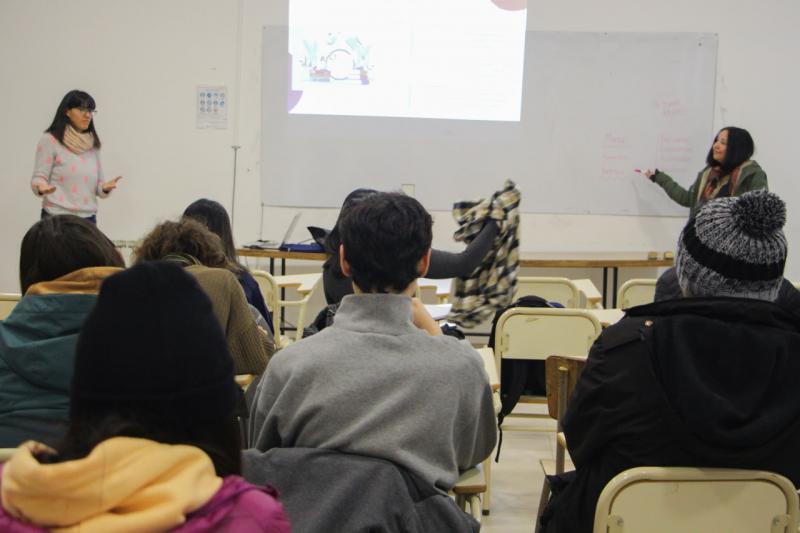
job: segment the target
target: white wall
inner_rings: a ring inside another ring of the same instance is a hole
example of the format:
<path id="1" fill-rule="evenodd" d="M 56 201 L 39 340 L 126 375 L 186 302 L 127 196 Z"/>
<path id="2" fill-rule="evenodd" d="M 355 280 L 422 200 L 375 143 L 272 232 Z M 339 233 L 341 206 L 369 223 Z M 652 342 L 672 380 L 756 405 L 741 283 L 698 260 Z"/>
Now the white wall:
<path id="1" fill-rule="evenodd" d="M 231 208 L 232 144 L 240 144 L 234 225 L 237 241 L 280 237 L 294 210 L 266 208 L 260 232 L 260 123 L 261 29 L 264 24 L 283 24 L 287 18 L 283 0 L 129 0 L 1 0 L 0 5 L 0 94 L 3 120 L 0 129 L 0 208 L 4 216 L 0 241 L 0 291 L 17 291 L 18 244 L 26 229 L 38 218 L 39 206 L 28 187 L 36 140 L 48 125 L 62 94 L 75 87 L 87 90 L 98 100 L 97 128 L 104 142 L 104 167 L 109 174 L 126 176 L 111 199 L 101 202 L 99 225 L 112 239 L 137 239 L 158 221 L 178 215 L 189 202 L 201 196 L 214 198 Z M 770 187 L 786 200 L 790 211 L 787 236 L 800 235 L 800 207 L 795 206 L 798 188 L 792 175 L 800 82 L 795 56 L 800 41 L 795 30 L 800 20 L 800 3 L 795 0 L 722 0 L 657 2 L 653 0 L 564 0 L 557 2 L 529 2 L 529 30 L 587 31 L 683 31 L 719 33 L 719 49 L 715 128 L 732 123 L 749 129 L 757 142 L 757 158 L 769 175 Z M 522 250 L 671 250 L 684 220 L 679 218 L 549 215 L 523 216 Z M 231 91 L 232 123 L 228 130 L 196 130 L 193 112 L 195 85 L 227 85 Z M 455 228 L 448 212 L 435 214 L 434 245 L 446 249 L 459 249 L 450 237 Z M 306 211 L 301 223 L 330 226 L 336 218 L 335 210 L 316 209 Z M 800 247 L 791 247 L 787 276 L 800 279 Z M 558 177 L 542 176 L 542 189 L 522 194 L 547 194 L 547 182 Z M 500 184 L 488 183 L 487 194 Z M 576 131 L 575 143 L 581 143 L 580 131 Z M 695 176 L 683 176 L 687 184 Z"/>

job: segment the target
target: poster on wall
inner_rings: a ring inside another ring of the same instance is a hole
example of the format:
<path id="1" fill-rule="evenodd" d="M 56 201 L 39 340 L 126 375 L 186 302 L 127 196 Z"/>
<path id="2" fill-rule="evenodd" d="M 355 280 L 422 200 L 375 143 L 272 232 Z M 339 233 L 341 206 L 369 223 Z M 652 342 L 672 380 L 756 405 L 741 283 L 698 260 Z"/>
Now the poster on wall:
<path id="1" fill-rule="evenodd" d="M 222 129 L 227 129 L 228 125 L 228 102 L 227 87 L 223 86 L 197 86 L 196 95 L 196 128 L 201 129 L 207 128 Z"/>

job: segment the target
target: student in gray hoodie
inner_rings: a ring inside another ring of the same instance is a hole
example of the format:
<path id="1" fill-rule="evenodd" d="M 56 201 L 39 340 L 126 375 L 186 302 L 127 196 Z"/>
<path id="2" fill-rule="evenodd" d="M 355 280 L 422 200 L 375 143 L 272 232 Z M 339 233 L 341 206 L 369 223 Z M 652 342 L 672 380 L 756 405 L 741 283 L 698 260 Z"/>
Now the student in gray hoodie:
<path id="1" fill-rule="evenodd" d="M 444 335 L 414 294 L 417 278 L 425 275 L 430 261 L 432 218 L 415 199 L 396 193 L 376 193 L 361 201 L 341 222 L 340 261 L 344 274 L 352 278 L 355 294 L 344 297 L 332 326 L 315 335 L 291 345 L 276 354 L 257 388 L 250 419 L 250 445 L 262 451 L 278 447 L 320 448 L 388 460 L 422 479 L 429 486 L 443 492 L 453 487 L 461 471 L 479 463 L 491 453 L 496 441 L 496 423 L 490 386 L 479 354 L 467 343 Z"/>

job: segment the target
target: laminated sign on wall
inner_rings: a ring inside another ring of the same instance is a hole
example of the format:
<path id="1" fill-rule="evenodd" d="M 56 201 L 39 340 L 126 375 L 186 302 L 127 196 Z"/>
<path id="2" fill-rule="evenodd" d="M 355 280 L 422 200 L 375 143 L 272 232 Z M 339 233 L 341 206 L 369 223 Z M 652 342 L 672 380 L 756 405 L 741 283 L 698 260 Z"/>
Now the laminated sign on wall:
<path id="1" fill-rule="evenodd" d="M 196 128 L 207 128 L 226 129 L 228 125 L 228 105 L 227 88 L 223 86 L 198 86 L 196 98 Z"/>

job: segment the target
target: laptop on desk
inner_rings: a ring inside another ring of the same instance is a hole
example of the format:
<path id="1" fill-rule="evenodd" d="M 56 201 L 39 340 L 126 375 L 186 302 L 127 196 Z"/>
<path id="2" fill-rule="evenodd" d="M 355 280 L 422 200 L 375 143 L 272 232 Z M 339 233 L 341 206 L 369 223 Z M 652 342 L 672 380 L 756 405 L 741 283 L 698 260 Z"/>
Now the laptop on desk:
<path id="1" fill-rule="evenodd" d="M 273 249 L 278 250 L 289 244 L 289 240 L 296 227 L 297 224 L 301 216 L 300 212 L 296 213 L 291 221 L 282 241 L 279 243 L 275 241 L 264 241 L 260 240 L 245 247 L 256 249 L 262 249 L 266 250 Z"/>

